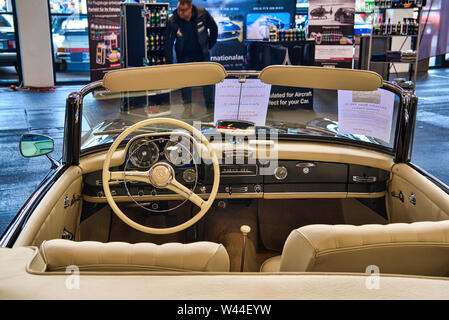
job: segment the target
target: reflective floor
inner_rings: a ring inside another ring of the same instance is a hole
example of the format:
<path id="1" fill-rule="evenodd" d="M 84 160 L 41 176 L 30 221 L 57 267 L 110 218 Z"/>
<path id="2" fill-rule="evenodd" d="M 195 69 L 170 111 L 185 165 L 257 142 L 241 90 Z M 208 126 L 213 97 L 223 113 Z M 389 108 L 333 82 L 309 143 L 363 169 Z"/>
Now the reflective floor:
<path id="1" fill-rule="evenodd" d="M 61 158 L 65 107 L 65 99 L 70 92 L 76 91 L 83 86 L 60 86 L 53 92 L 40 93 L 23 91 L 12 91 L 7 87 L 0 87 L 0 234 L 4 231 L 23 204 L 45 176 L 50 168 L 50 161 L 45 157 L 26 159 L 21 157 L 18 147 L 18 143 L 21 135 L 28 132 L 37 133 L 48 135 L 55 139 L 55 151 L 49 155 L 58 160 Z M 447 165 L 449 157 L 449 69 L 432 70 L 425 76 L 421 76 L 417 85 L 417 94 L 419 98 L 419 107 L 416 130 L 413 157 L 413 162 L 448 185 L 449 185 L 449 169 Z"/>
<path id="2" fill-rule="evenodd" d="M 86 73 L 63 72 L 57 72 L 55 76 L 56 76 L 56 82 L 82 81 L 90 81 L 90 74 Z M 18 83 L 19 79 L 18 80 L 18 75 L 15 69 L 15 67 L 11 66 L 0 66 L 0 83 Z"/>

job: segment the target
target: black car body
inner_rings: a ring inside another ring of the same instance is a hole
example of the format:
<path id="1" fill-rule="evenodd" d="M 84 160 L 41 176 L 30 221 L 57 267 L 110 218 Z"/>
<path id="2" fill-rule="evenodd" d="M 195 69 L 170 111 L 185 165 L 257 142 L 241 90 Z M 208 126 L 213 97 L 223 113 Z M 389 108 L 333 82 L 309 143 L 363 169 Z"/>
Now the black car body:
<path id="1" fill-rule="evenodd" d="M 354 15 L 355 11 L 354 8 L 339 8 L 335 13 L 334 17 L 335 21 L 339 21 L 340 23 L 349 24 L 353 24 L 354 22 Z"/>

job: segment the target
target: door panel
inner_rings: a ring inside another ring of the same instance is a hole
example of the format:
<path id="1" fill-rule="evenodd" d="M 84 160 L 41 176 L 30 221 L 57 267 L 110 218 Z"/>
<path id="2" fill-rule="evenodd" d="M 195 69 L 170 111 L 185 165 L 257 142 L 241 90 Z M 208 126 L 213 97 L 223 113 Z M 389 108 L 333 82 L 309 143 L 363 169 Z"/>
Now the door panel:
<path id="1" fill-rule="evenodd" d="M 419 221 L 439 221 L 449 219 L 449 195 L 430 180 L 409 165 L 400 163 L 393 166 L 392 173 L 392 178 L 389 187 L 389 192 L 387 196 L 387 206 L 389 209 L 390 223 L 409 223 Z M 398 196 L 402 191 L 403 202 Z M 412 199 L 414 194 L 415 204 Z"/>
<path id="2" fill-rule="evenodd" d="M 64 231 L 64 229 L 73 234 L 75 241 L 78 236 L 79 217 L 81 210 L 81 205 L 82 201 L 77 200 L 81 194 L 82 186 L 82 180 L 81 169 L 76 166 L 72 166 L 63 174 L 47 193 L 40 202 L 29 219 L 19 237 L 13 247 L 24 246 L 39 246 L 44 240 L 61 238 Z"/>

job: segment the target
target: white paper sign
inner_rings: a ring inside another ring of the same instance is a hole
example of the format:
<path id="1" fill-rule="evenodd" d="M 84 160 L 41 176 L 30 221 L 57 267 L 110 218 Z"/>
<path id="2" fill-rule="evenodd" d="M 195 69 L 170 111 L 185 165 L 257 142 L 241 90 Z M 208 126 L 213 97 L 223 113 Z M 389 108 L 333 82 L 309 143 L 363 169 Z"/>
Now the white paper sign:
<path id="1" fill-rule="evenodd" d="M 265 126 L 269 99 L 271 90 L 271 86 L 263 83 L 257 79 L 247 79 L 245 83 L 239 83 L 238 79 L 225 79 L 224 81 L 216 85 L 215 94 L 215 100 L 214 123 L 215 123 L 219 120 L 243 120 L 252 122 L 259 126 Z"/>
<path id="2" fill-rule="evenodd" d="M 394 93 L 385 90 L 379 89 L 376 91 L 354 91 L 338 90 L 338 112 L 339 134 L 358 134 L 373 137 L 389 143 L 391 136 L 392 122 L 394 106 Z"/>

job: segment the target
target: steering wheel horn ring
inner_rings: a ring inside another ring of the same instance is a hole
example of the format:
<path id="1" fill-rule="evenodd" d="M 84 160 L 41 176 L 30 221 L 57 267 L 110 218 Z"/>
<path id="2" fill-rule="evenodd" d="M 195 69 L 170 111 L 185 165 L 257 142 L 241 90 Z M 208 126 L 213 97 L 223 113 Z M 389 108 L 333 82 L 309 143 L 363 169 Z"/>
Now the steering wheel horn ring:
<path id="1" fill-rule="evenodd" d="M 103 166 L 102 178 L 104 193 L 108 203 L 113 211 L 120 219 L 131 227 L 142 232 L 153 234 L 170 234 L 185 230 L 200 220 L 207 212 L 212 205 L 217 195 L 220 177 L 220 173 L 218 161 L 216 153 L 207 139 L 201 132 L 190 125 L 182 121 L 168 118 L 154 118 L 141 121 L 123 131 L 116 139 L 108 151 Z M 120 144 L 127 136 L 143 127 L 158 124 L 166 124 L 178 126 L 192 133 L 207 150 L 213 167 L 214 177 L 213 185 L 207 201 L 203 200 L 201 197 L 185 186 L 176 181 L 173 167 L 167 163 L 163 162 L 156 163 L 147 171 L 118 172 L 109 170 L 112 157 Z M 158 188 L 164 188 L 172 191 L 186 199 L 192 202 L 200 208 L 200 211 L 191 218 L 185 222 L 176 226 L 167 228 L 155 228 L 142 225 L 134 221 L 124 214 L 118 206 L 111 194 L 109 183 L 115 180 L 127 180 L 151 184 Z"/>

